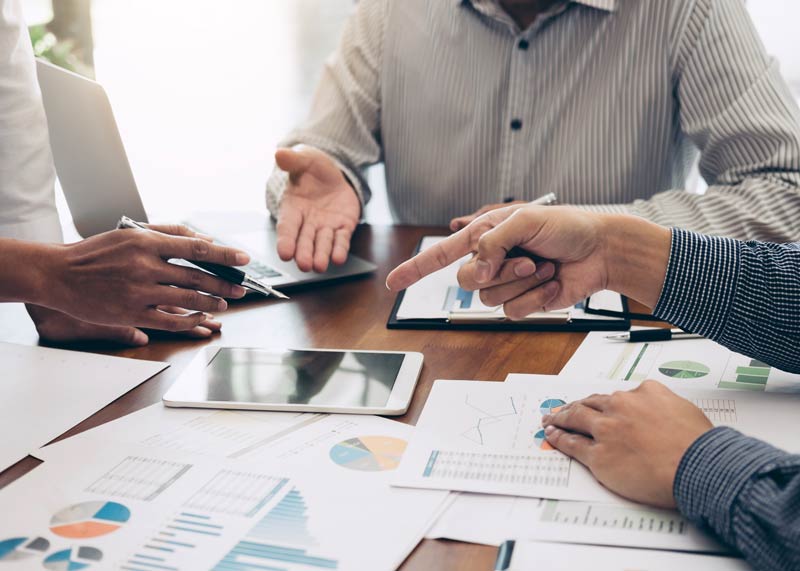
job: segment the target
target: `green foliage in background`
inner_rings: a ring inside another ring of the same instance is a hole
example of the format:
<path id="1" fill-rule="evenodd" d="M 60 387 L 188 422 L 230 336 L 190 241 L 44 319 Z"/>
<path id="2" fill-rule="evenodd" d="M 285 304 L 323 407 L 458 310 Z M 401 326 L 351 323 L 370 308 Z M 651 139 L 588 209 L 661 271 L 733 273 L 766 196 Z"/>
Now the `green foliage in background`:
<path id="1" fill-rule="evenodd" d="M 71 40 L 60 41 L 53 33 L 49 31 L 45 25 L 37 25 L 29 28 L 30 35 L 33 46 L 34 53 L 37 58 L 42 58 L 62 68 L 87 76 L 92 76 L 91 69 L 83 63 L 81 61 L 76 53 L 74 42 Z"/>

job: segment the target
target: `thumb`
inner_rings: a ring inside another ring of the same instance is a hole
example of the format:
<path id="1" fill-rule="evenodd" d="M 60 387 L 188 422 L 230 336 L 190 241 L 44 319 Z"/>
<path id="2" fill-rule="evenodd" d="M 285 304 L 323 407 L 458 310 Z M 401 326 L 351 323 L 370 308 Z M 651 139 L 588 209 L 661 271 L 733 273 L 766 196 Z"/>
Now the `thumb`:
<path id="1" fill-rule="evenodd" d="M 531 228 L 529 222 L 525 220 L 520 211 L 517 211 L 488 231 L 481 235 L 478 241 L 477 254 L 475 260 L 475 280 L 479 283 L 485 283 L 493 279 L 502 266 L 508 252 L 513 248 L 529 240 Z"/>
<path id="2" fill-rule="evenodd" d="M 313 163 L 314 159 L 313 155 L 305 151 L 285 148 L 277 150 L 275 154 L 275 159 L 278 167 L 291 175 L 297 175 L 301 174 L 309 169 Z"/>

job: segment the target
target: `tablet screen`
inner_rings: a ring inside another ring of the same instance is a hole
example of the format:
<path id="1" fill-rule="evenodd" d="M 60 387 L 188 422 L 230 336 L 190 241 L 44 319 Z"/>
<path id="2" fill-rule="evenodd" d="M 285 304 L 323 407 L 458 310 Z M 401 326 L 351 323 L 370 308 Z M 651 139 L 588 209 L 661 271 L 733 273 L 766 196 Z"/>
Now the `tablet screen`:
<path id="1" fill-rule="evenodd" d="M 213 401 L 276 404 L 320 405 L 348 407 L 382 407 L 387 403 L 405 355 L 386 353 L 296 350 L 278 351 L 238 348 L 221 348 L 206 366 L 204 377 L 207 399 Z"/>

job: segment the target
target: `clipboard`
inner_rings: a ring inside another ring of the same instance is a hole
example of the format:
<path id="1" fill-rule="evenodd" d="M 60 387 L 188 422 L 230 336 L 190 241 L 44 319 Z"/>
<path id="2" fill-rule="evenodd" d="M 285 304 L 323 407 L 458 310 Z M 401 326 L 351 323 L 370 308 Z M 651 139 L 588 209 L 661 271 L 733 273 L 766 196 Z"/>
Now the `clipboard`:
<path id="1" fill-rule="evenodd" d="M 630 329 L 631 322 L 627 314 L 629 310 L 627 297 L 621 296 L 622 312 L 610 312 L 606 310 L 592 308 L 590 299 L 584 302 L 583 307 L 586 318 L 574 319 L 565 318 L 563 314 L 554 311 L 552 317 L 543 317 L 527 321 L 513 321 L 506 318 L 496 319 L 469 319 L 468 315 L 461 316 L 451 312 L 453 319 L 445 317 L 435 318 L 398 318 L 398 312 L 407 293 L 405 289 L 397 295 L 387 322 L 387 329 L 434 330 L 471 330 L 494 331 L 565 331 L 569 332 L 608 331 L 624 331 Z M 426 237 L 423 237 L 414 249 L 413 256 L 419 252 Z"/>

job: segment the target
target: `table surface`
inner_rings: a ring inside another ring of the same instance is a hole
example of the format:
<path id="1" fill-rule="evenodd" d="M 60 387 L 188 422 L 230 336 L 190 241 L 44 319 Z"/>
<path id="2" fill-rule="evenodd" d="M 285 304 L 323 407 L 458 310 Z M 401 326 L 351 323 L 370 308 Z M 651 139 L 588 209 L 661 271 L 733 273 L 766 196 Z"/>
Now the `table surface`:
<path id="1" fill-rule="evenodd" d="M 435 379 L 472 379 L 501 382 L 511 372 L 557 374 L 583 340 L 583 333 L 388 330 L 385 326 L 396 296 L 383 285 L 388 271 L 408 257 L 421 237 L 427 234 L 446 234 L 445 229 L 396 226 L 361 226 L 353 237 L 352 252 L 378 264 L 379 268 L 373 275 L 313 288 L 300 288 L 290 291 L 292 300 L 250 299 L 231 303 L 228 311 L 218 316 L 223 323 L 222 333 L 207 342 L 163 337 L 142 348 L 121 350 L 97 344 L 84 344 L 73 348 L 127 357 L 170 362 L 171 367 L 117 400 L 64 434 L 61 438 L 76 434 L 157 402 L 201 346 L 211 343 L 239 346 L 257 346 L 335 348 L 421 351 L 425 358 L 422 374 L 408 413 L 395 419 L 412 424 L 416 422 Z M 403 571 L 450 569 L 483 571 L 493 568 L 496 548 L 443 540 L 423 540 L 401 567 Z M 36 345 L 38 336 L 20 305 L 6 305 L 0 312 L 0 340 Z M 37 466 L 39 461 L 29 457 L 0 474 L 0 488 Z"/>

